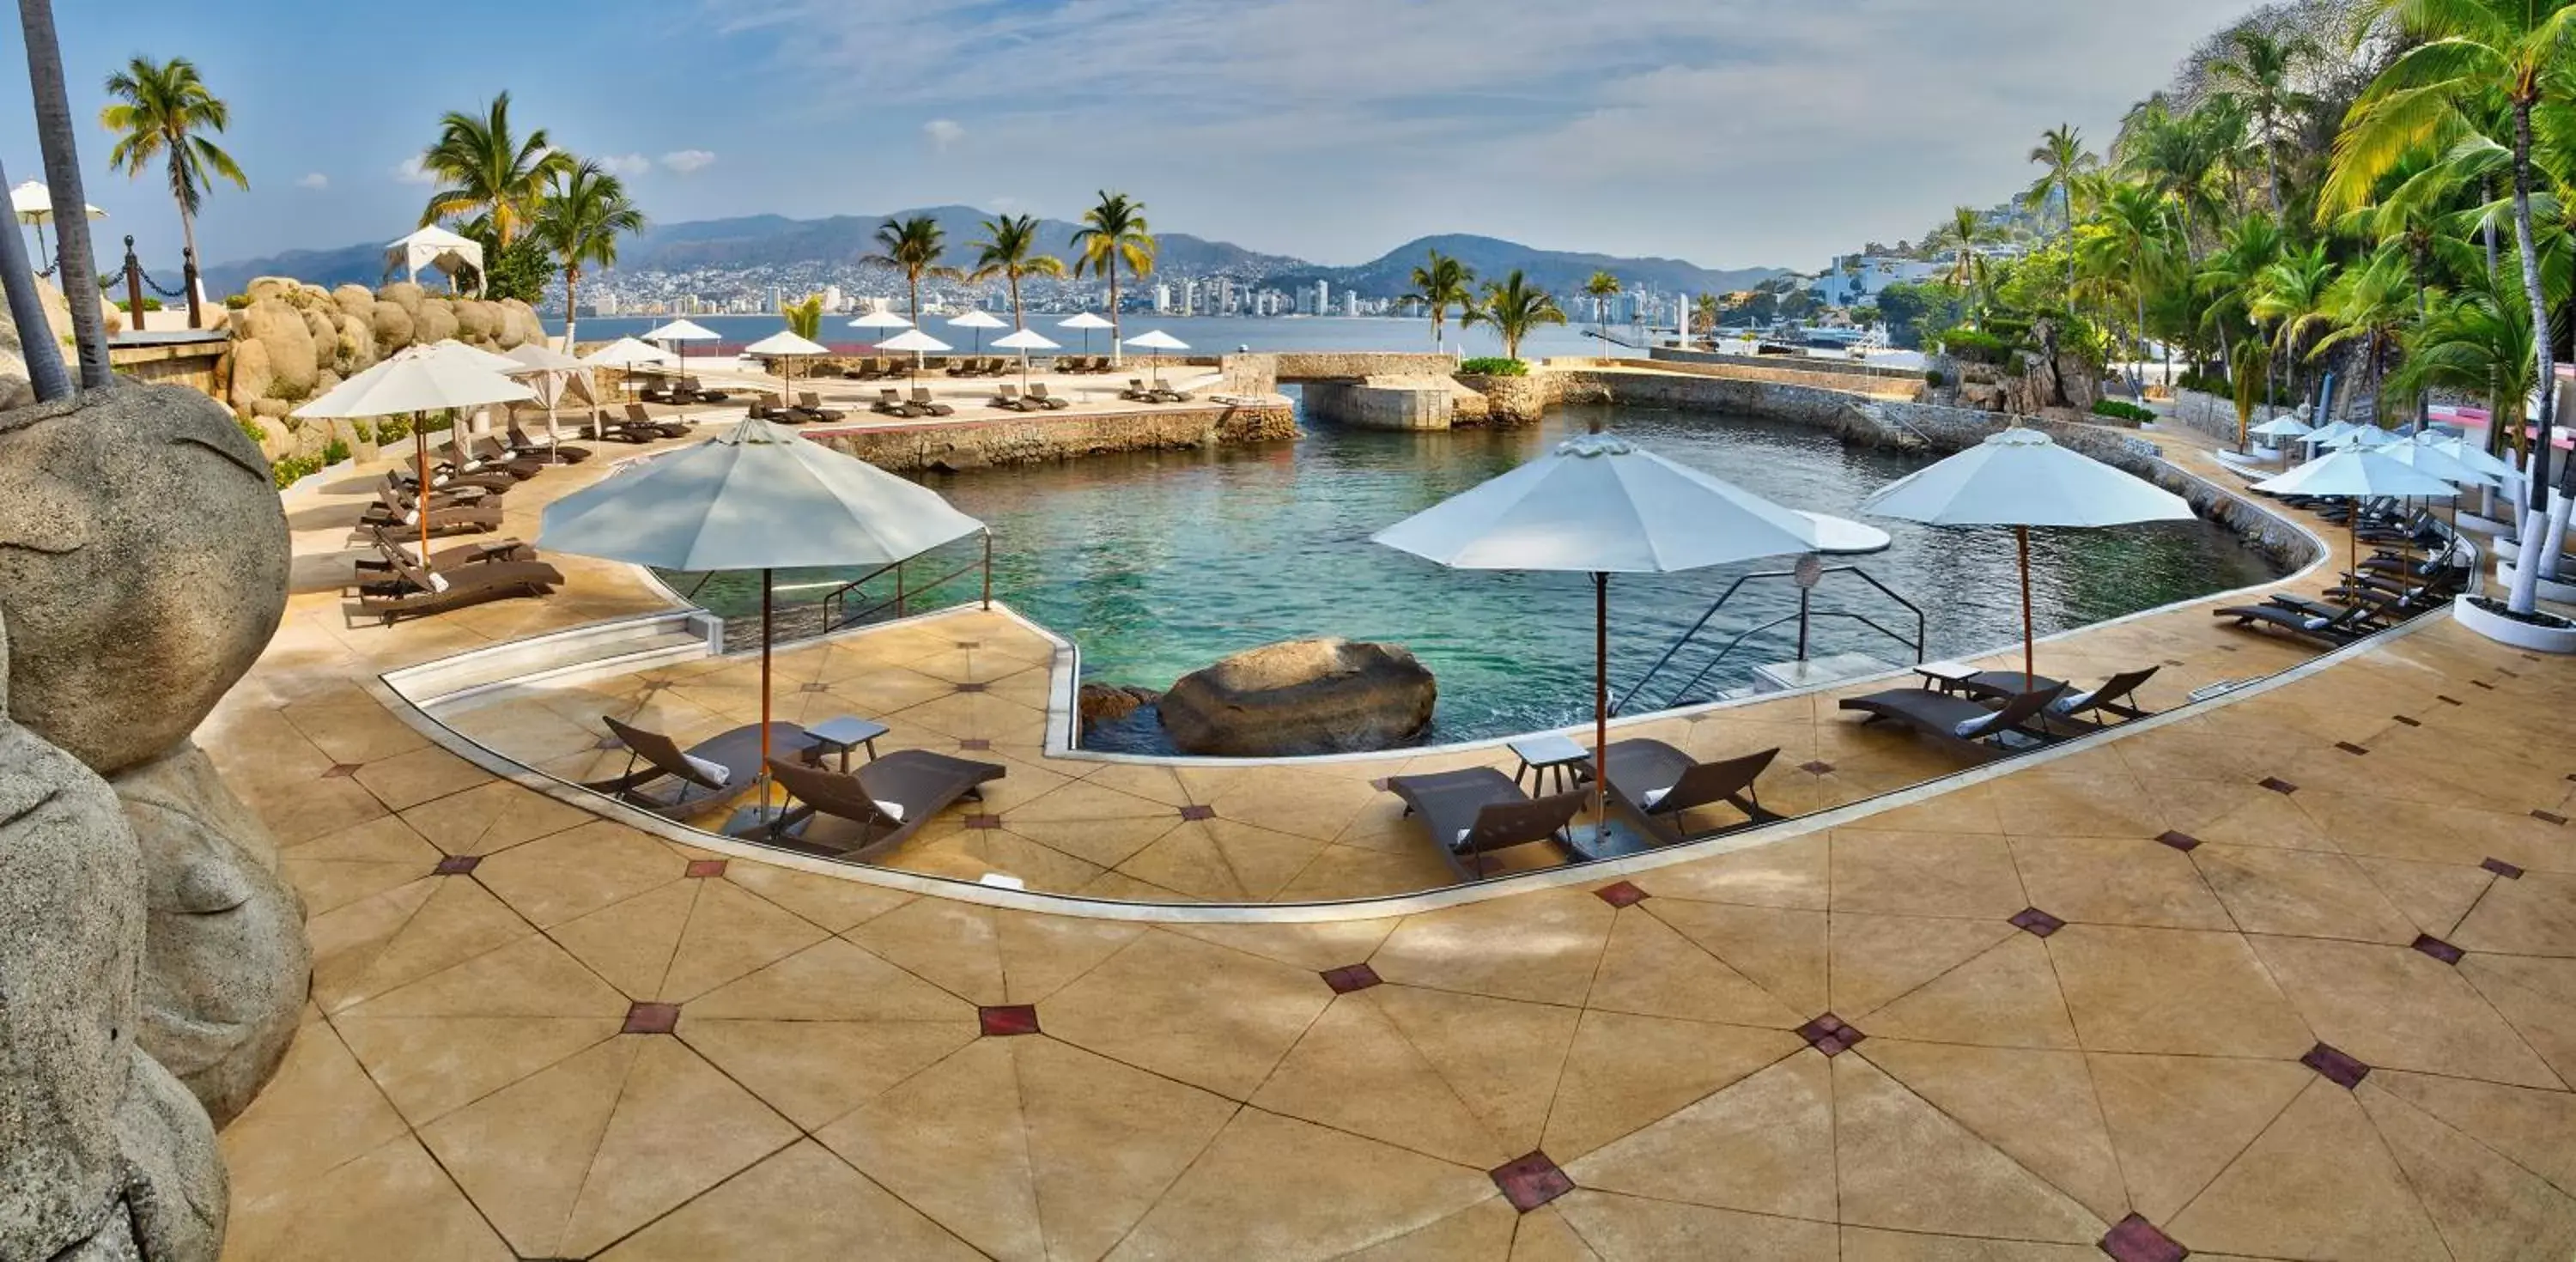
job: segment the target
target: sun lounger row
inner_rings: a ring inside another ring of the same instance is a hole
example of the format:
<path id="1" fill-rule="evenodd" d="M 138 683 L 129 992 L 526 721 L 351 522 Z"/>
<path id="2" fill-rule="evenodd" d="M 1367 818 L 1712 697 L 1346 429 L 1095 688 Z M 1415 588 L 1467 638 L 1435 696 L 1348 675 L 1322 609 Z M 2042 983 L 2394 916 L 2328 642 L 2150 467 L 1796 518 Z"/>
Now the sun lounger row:
<path id="1" fill-rule="evenodd" d="M 1388 778 L 1387 788 L 1405 802 L 1405 814 L 1421 817 L 1430 840 L 1463 880 L 1492 876 L 1494 853 L 1534 845 L 1552 846 L 1561 861 L 1607 857 L 1600 841 L 1571 827 L 1593 800 L 1589 786 L 1534 798 L 1512 777 L 1493 767 L 1474 767 L 1454 771 Z M 1611 791 L 1623 809 L 1660 828 L 1659 843 L 1678 842 L 1690 834 L 1680 823 L 1689 812 L 1713 806 L 1728 806 L 1745 817 L 1733 827 L 1749 827 L 1781 818 L 1760 806 L 1754 785 L 1780 752 L 1775 748 L 1715 762 L 1702 762 L 1658 739 L 1637 738 L 1610 743 L 1602 753 Z M 1585 786 L 1591 778 L 1587 770 L 1578 776 Z"/>
<path id="2" fill-rule="evenodd" d="M 1122 399 L 1141 402 L 1185 402 L 1192 398 L 1189 394 L 1169 389 L 1158 381 L 1150 386 L 1141 378 L 1130 378 L 1126 389 L 1119 392 Z"/>
<path id="3" fill-rule="evenodd" d="M 725 391 L 706 389 L 695 376 L 682 376 L 674 380 L 666 379 L 647 386 L 638 393 L 645 402 L 668 404 L 709 404 L 725 402 L 730 396 Z"/>
<path id="4" fill-rule="evenodd" d="M 675 416 L 655 417 L 641 403 L 631 403 L 624 406 L 622 418 L 612 418 L 604 412 L 595 412 L 579 429 L 580 436 L 590 439 L 645 444 L 663 439 L 685 437 L 692 431 L 687 420 Z"/>
<path id="5" fill-rule="evenodd" d="M 798 392 L 795 404 L 782 404 L 777 396 L 764 394 L 752 404 L 749 414 L 754 418 L 788 424 L 831 423 L 846 419 L 846 412 L 826 406 L 815 392 Z"/>
<path id="6" fill-rule="evenodd" d="M 1049 394 L 1043 381 L 1030 384 L 1026 395 L 1021 394 L 1017 386 L 1008 382 L 1000 385 L 990 402 L 991 406 L 1015 411 L 1030 412 L 1065 409 L 1071 401 Z"/>
<path id="7" fill-rule="evenodd" d="M 375 555 L 357 561 L 359 611 L 389 625 L 400 618 L 433 614 L 509 596 L 545 596 L 564 581 L 560 571 L 536 558 L 535 552 L 516 539 L 466 544 L 434 552 L 424 560 L 415 557 L 378 526 L 368 529 Z"/>
<path id="8" fill-rule="evenodd" d="M 908 400 L 898 390 L 891 388 L 882 389 L 879 398 L 871 404 L 871 410 L 881 414 L 903 417 L 944 416 L 954 415 L 954 406 L 934 401 L 928 388 L 914 387 Z"/>

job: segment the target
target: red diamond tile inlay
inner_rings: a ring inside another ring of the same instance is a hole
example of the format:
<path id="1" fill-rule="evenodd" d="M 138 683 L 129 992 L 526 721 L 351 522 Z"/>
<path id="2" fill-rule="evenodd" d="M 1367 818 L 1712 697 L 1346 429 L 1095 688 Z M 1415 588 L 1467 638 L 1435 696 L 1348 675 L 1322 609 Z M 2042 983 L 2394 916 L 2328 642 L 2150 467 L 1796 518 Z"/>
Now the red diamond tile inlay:
<path id="1" fill-rule="evenodd" d="M 684 876 L 699 879 L 721 877 L 727 869 L 727 860 L 721 859 L 690 860 Z"/>
<path id="2" fill-rule="evenodd" d="M 800 686 L 800 692 L 807 693 L 820 693 L 828 691 L 831 685 L 825 682 L 810 682 Z"/>
<path id="3" fill-rule="evenodd" d="M 970 814 L 964 818 L 964 826 L 970 829 L 985 830 L 999 829 L 1001 825 L 1000 817 L 995 814 Z"/>
<path id="4" fill-rule="evenodd" d="M 972 650 L 979 649 L 983 646 L 980 641 L 953 641 L 953 647 L 962 650 Z"/>
<path id="5" fill-rule="evenodd" d="M 965 738 L 960 741 L 961 750 L 970 751 L 988 751 L 993 747 L 989 738 Z"/>
<path id="6" fill-rule="evenodd" d="M 1383 981 L 1366 962 L 1322 971 L 1320 975 L 1329 987 L 1337 994 L 1345 994 L 1379 985 Z"/>
<path id="7" fill-rule="evenodd" d="M 1820 776 L 1831 772 L 1835 769 L 1834 764 L 1820 760 L 1812 760 L 1798 765 L 1798 769 Z"/>
<path id="8" fill-rule="evenodd" d="M 2445 695 L 2437 695 L 2436 700 L 2443 703 L 2455 706 L 2463 705 L 2464 703 L 2458 699 Z"/>
<path id="9" fill-rule="evenodd" d="M 2355 1089 L 2370 1071 L 2369 1067 L 2346 1053 L 2323 1043 L 2317 1043 L 2299 1062 L 2346 1089 Z"/>
<path id="10" fill-rule="evenodd" d="M 2553 825 L 2565 825 L 2568 821 L 2567 817 L 2550 811 L 2535 809 L 2529 813 L 2534 818 Z"/>
<path id="11" fill-rule="evenodd" d="M 982 693 L 986 691 L 988 685 L 978 682 L 956 684 L 954 691 L 958 693 L 967 694 Z"/>
<path id="12" fill-rule="evenodd" d="M 2351 742 L 2338 741 L 2334 747 L 2349 754 L 2358 755 L 2366 755 L 2372 751 L 2362 746 Z"/>
<path id="13" fill-rule="evenodd" d="M 2267 777 L 2259 782 L 2260 787 L 2279 793 L 2286 794 L 2296 793 L 2298 786 L 2276 777 Z"/>
<path id="14" fill-rule="evenodd" d="M 2402 714 L 2391 716 L 2395 722 L 2408 727 L 2421 727 L 2422 723 L 2416 719 Z"/>
<path id="15" fill-rule="evenodd" d="M 475 870 L 481 860 L 481 856 L 469 855 L 443 857 L 433 869 L 435 875 L 447 876 L 468 874 Z"/>
<path id="16" fill-rule="evenodd" d="M 2495 686 L 2491 683 L 2480 680 L 2471 680 L 2472 686 L 2485 690 L 2493 690 Z"/>
<path id="17" fill-rule="evenodd" d="M 2117 1262 L 2182 1262 L 2190 1252 L 2140 1215 L 2132 1213 L 2117 1224 L 2099 1243 L 2101 1250 Z"/>
<path id="18" fill-rule="evenodd" d="M 2033 907 L 2027 908 L 2010 918 L 2010 922 L 2017 927 L 2038 937 L 2044 938 L 2064 927 L 2065 922 L 2042 910 Z"/>
<path id="19" fill-rule="evenodd" d="M 675 1030 L 680 1014 L 680 1005 L 668 1003 L 636 1002 L 630 1008 L 623 1026 L 623 1032 L 630 1034 L 670 1034 Z"/>
<path id="20" fill-rule="evenodd" d="M 2486 870 L 2508 879 L 2521 879 L 2525 870 L 2516 865 L 2500 859 L 2490 857 L 2483 860 L 2480 866 Z"/>
<path id="21" fill-rule="evenodd" d="M 1040 1034 L 1038 1014 L 1034 1005 L 1004 1005 L 1000 1006 L 983 1006 L 978 1009 L 980 1031 L 984 1036 L 997 1037 Z"/>
<path id="22" fill-rule="evenodd" d="M 2431 935 L 2419 935 L 2411 945 L 2417 951 L 2448 964 L 2458 965 L 2465 953 L 2459 948 Z"/>
<path id="23" fill-rule="evenodd" d="M 1509 1203 L 1518 1211 L 1525 1214 L 1540 1207 L 1574 1189 L 1573 1181 L 1542 1152 L 1534 1152 L 1489 1171 L 1490 1177 Z"/>
<path id="24" fill-rule="evenodd" d="M 1181 819 L 1188 821 L 1199 821 L 1214 818 L 1216 814 L 1212 806 L 1194 804 L 1180 807 L 1178 812 Z"/>
<path id="25" fill-rule="evenodd" d="M 347 778 L 352 776 L 361 768 L 362 764 L 348 763 L 335 763 L 324 772 L 320 778 Z"/>
<path id="26" fill-rule="evenodd" d="M 2188 852 L 2203 844 L 2199 839 L 2188 834 L 2177 831 L 2167 831 L 2159 836 L 2156 840 L 2179 851 Z"/>
<path id="27" fill-rule="evenodd" d="M 1614 907 L 1626 907 L 1631 906 L 1649 897 L 1646 891 L 1630 882 L 1623 880 L 1593 891 L 1597 896 Z"/>
<path id="28" fill-rule="evenodd" d="M 1856 1028 L 1847 1024 L 1828 1011 L 1800 1027 L 1794 1032 L 1817 1050 L 1830 1057 L 1838 1054 L 1861 1042 L 1866 1036 Z"/>

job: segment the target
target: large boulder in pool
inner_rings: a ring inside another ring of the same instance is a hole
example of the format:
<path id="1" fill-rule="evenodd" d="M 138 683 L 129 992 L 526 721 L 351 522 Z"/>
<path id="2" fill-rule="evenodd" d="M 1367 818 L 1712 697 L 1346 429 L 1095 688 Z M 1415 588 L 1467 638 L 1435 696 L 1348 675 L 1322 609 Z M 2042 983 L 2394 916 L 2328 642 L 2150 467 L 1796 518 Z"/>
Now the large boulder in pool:
<path id="1" fill-rule="evenodd" d="M 1238 653 L 1180 679 L 1159 699 L 1159 716 L 1177 749 L 1189 754 L 1248 757 L 1308 755 L 1378 750 L 1409 744 L 1429 726 L 1437 694 L 1434 676 L 1401 646 L 1329 638 L 1281 642 Z"/>

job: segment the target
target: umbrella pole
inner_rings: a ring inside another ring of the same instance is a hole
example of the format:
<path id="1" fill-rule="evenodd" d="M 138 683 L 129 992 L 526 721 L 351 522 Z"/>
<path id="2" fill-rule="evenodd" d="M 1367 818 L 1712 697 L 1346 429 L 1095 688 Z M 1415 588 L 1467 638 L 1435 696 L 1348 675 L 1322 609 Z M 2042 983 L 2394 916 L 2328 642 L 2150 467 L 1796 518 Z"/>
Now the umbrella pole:
<path id="1" fill-rule="evenodd" d="M 764 567 L 762 571 L 762 652 L 760 678 L 762 704 L 760 742 L 761 763 L 758 805 L 762 822 L 768 821 L 770 808 L 768 763 L 771 751 L 772 698 L 772 625 L 773 599 L 772 570 Z"/>
<path id="2" fill-rule="evenodd" d="M 2034 659 L 2034 631 L 2030 583 L 2029 532 L 2026 526 L 2016 526 L 2019 568 L 2025 637 L 2025 682 L 2023 691 L 2029 691 L 2035 678 Z"/>
<path id="3" fill-rule="evenodd" d="M 1594 764 L 1594 806 L 1596 818 L 1596 846 L 1601 841 L 1600 834 L 1606 832 L 1606 766 L 1608 689 L 1607 682 L 1607 596 L 1609 577 L 1608 572 L 1595 572 L 1593 578 L 1596 591 L 1596 697 Z"/>
<path id="4" fill-rule="evenodd" d="M 416 461 L 415 512 L 420 528 L 421 565 L 425 568 L 429 565 L 430 545 L 430 487 L 427 440 L 421 426 L 421 414 L 416 411 L 413 415 L 413 435 L 415 439 Z"/>

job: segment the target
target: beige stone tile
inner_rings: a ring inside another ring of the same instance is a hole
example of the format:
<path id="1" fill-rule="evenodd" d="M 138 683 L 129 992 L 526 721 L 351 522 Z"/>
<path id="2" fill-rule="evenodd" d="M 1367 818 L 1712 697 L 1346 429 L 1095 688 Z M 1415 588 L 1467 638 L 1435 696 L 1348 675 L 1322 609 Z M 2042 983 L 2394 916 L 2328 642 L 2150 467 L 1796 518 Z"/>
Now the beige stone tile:
<path id="1" fill-rule="evenodd" d="M 724 878 L 751 891 L 832 933 L 839 933 L 910 902 L 915 895 L 858 880 L 819 875 L 758 861 L 735 858 L 728 860 Z"/>
<path id="2" fill-rule="evenodd" d="M 1832 1225 L 1578 1189 L 1553 1204 L 1597 1255 L 1605 1259 L 1650 1258 L 1738 1258 L 1753 1262 L 1834 1262 L 1837 1256 L 1836 1230 Z"/>
<path id="3" fill-rule="evenodd" d="M 1028 1155 L 1049 1256 L 1087 1259 L 1102 1256 L 1138 1222 L 1238 1110 L 1233 1102 L 1083 1051 L 1051 1038 L 1009 1039 L 1015 1058 Z"/>
<path id="4" fill-rule="evenodd" d="M 362 764 L 390 758 L 429 746 L 431 741 L 362 692 L 351 692 L 342 699 L 300 702 L 281 707 L 277 713 L 333 762 Z"/>
<path id="5" fill-rule="evenodd" d="M 2484 868 L 2358 856 L 2353 860 L 2392 904 L 2424 933 L 2447 939 L 2474 904 L 2498 878 Z"/>
<path id="6" fill-rule="evenodd" d="M 491 781 L 490 774 L 439 747 L 426 747 L 366 764 L 352 775 L 357 783 L 375 795 L 389 809 L 398 811 Z"/>
<path id="7" fill-rule="evenodd" d="M 1387 981 L 1508 998 L 1563 1004 L 1582 1004 L 1591 985 L 1613 918 L 1612 908 L 1584 890 L 1557 890 L 1468 904 L 1406 918 L 1390 935 L 1370 962 Z"/>
<path id="8" fill-rule="evenodd" d="M 1034 841 L 1100 866 L 1115 867 L 1129 862 L 1167 836 L 1187 826 L 1174 813 L 1155 816 L 1057 820 L 1014 817 L 1009 821 L 1012 830 Z"/>
<path id="9" fill-rule="evenodd" d="M 1457 880 L 1448 864 L 1425 845 L 1389 852 L 1348 845 L 1329 845 L 1271 901 L 1282 903 L 1321 902 L 1387 897 L 1446 887 Z"/>
<path id="10" fill-rule="evenodd" d="M 1595 1009 L 1788 1029 L 1803 1023 L 1809 1015 L 1795 1011 L 1683 935 L 1641 905 L 1618 910 L 1585 1003 Z"/>
<path id="11" fill-rule="evenodd" d="M 1508 1149 L 1377 1006 L 1371 992 L 1338 996 L 1305 1032 L 1251 1098 L 1251 1105 L 1476 1168 L 1494 1168 L 1526 1151 Z"/>
<path id="12" fill-rule="evenodd" d="M 679 943 L 705 882 L 684 880 L 664 883 L 634 897 L 552 926 L 547 935 L 611 984 L 635 1000 L 657 999 Z"/>
<path id="13" fill-rule="evenodd" d="M 1232 1257 L 1292 1260 L 1328 1258 L 1412 1232 L 1493 1196 L 1494 1188 L 1484 1172 L 1248 1108 L 1240 1113 L 1107 1257 L 1122 1260 L 1167 1257 Z"/>
<path id="14" fill-rule="evenodd" d="M 1991 785 L 2003 830 L 2014 835 L 2047 836 L 2152 838 L 2171 827 L 2151 796 L 2129 775 L 2050 771 L 2021 773 Z"/>
<path id="15" fill-rule="evenodd" d="M 1760 987 L 1793 1012 L 1811 1015 L 1827 1011 L 1827 915 L 1814 911 L 1719 904 L 1665 897 L 1648 900 L 1642 907 Z"/>
<path id="16" fill-rule="evenodd" d="M 734 885 L 722 881 L 696 880 L 698 895 L 655 999 L 680 1003 L 794 953 L 829 936 L 819 927 Z"/>
<path id="17" fill-rule="evenodd" d="M 564 1230 L 646 1037 L 612 1038 L 431 1123 L 422 1130 L 423 1142 L 519 1254 L 562 1257 Z"/>
<path id="18" fill-rule="evenodd" d="M 664 844 L 630 827 L 602 820 L 546 836 L 487 858 L 475 869 L 475 878 L 539 927 L 550 927 L 620 902 L 683 876 L 687 863 Z"/>
<path id="19" fill-rule="evenodd" d="M 2296 1099 L 2218 1178 L 2165 1227 L 2170 1235 L 2209 1250 L 2281 1257 L 2363 1257 L 2436 1261 L 2450 1257 L 2413 1190 L 2353 1095 L 2320 1077 L 2314 1077 Z"/>
<path id="20" fill-rule="evenodd" d="M 1318 972 L 1366 961 L 1399 923 L 1394 917 L 1295 924 L 1228 924 L 1172 923 L 1161 926 L 1165 930 Z"/>
<path id="21" fill-rule="evenodd" d="M 2489 1004 L 2513 1026 L 2523 1042 L 2550 1064 L 2563 1082 L 2576 1082 L 2576 962 L 2480 954 L 2467 957 L 2460 970 Z"/>
<path id="22" fill-rule="evenodd" d="M 1997 807 L 2000 785 L 1980 784 L 1947 789 L 1914 803 L 1868 816 L 1862 826 L 1874 830 L 1990 834 L 2004 832 L 2003 817 Z"/>
<path id="23" fill-rule="evenodd" d="M 525 921 L 472 880 L 428 876 L 375 897 L 313 917 L 306 927 L 313 952 L 312 999 L 326 1011 L 339 1011 L 356 1002 L 459 963 L 535 932 Z"/>
<path id="24" fill-rule="evenodd" d="M 926 897 L 872 919 L 845 934 L 850 941 L 951 993 L 978 1005 L 1006 1003 L 999 932 L 990 909 Z"/>
<path id="25" fill-rule="evenodd" d="M 2309 939 L 2250 936 L 2248 940 L 2317 1037 L 2369 1064 L 2531 1086 L 2563 1086 L 2452 967 L 2409 948 Z"/>
<path id="26" fill-rule="evenodd" d="M 1990 835 L 1867 831 L 1843 828 L 1832 835 L 1832 911 L 1857 913 L 2003 919 L 2029 906 L 2004 839 Z"/>
<path id="27" fill-rule="evenodd" d="M 508 781 L 495 780 L 409 808 L 401 816 L 434 846 L 449 854 L 487 854 L 591 820 L 591 814 Z"/>
<path id="28" fill-rule="evenodd" d="M 1346 828 L 1365 805 L 1382 796 L 1362 778 L 1286 768 L 1269 768 L 1233 781 L 1207 800 L 1219 817 L 1318 841 L 1328 841 Z"/>
<path id="29" fill-rule="evenodd" d="M 1848 1224 L 1961 1235 L 2084 1243 L 2098 1240 L 2108 1227 L 2097 1217 L 1858 1056 L 1833 1057 L 1832 1078 L 1841 1217 Z"/>
<path id="30" fill-rule="evenodd" d="M 2078 1043 L 2046 951 L 2036 937 L 2019 933 L 1873 1012 L 1865 1029 L 1871 1036 L 2000 1047 L 2072 1049 Z"/>
<path id="31" fill-rule="evenodd" d="M 2563 958 L 2576 957 L 2576 877 L 2556 873 L 2528 872 L 2519 879 L 2494 881 L 2450 937 L 2454 944 L 2471 950 Z"/>
<path id="32" fill-rule="evenodd" d="M 1564 1062 L 1542 1147 L 1553 1159 L 1565 1164 L 1654 1122 L 1803 1048 L 1799 1038 L 1786 1032 L 1594 1011 L 1585 1013 Z"/>
<path id="33" fill-rule="evenodd" d="M 2204 845 L 2189 855 L 2239 928 L 2249 933 L 2341 938 L 2390 943 L 2410 943 L 2419 930 L 2385 897 L 2362 869 L 2341 855 L 2262 848 Z"/>
<path id="34" fill-rule="evenodd" d="M 772 1262 L 835 1262 L 848 1257 L 853 1241 L 865 1241 L 885 1256 L 939 1262 L 972 1262 L 982 1255 L 809 1140 L 775 1154 L 617 1244 L 601 1257 L 607 1262 L 694 1262 L 721 1257 L 756 1257 Z"/>
<path id="35" fill-rule="evenodd" d="M 1250 1096 L 1333 996 L 1315 974 L 1168 933 L 1148 932 L 1039 1006 L 1042 1025 L 1050 1034 L 1096 1053 L 1239 1100 Z M 1221 996 L 1222 1017 L 1206 1012 L 1209 999 Z"/>
<path id="36" fill-rule="evenodd" d="M 1343 1256 L 1351 1262 L 1506 1262 L 1522 1217 L 1497 1195 L 1408 1233 Z"/>
<path id="37" fill-rule="evenodd" d="M 1118 864 L 1121 873 L 1201 899 L 1232 902 L 1256 902 L 1270 900 L 1311 862 L 1327 843 L 1220 819 L 1179 824 Z"/>
<path id="38" fill-rule="evenodd" d="M 2032 905 L 2068 922 L 2190 929 L 2227 930 L 2235 926 L 2188 855 L 2155 841 L 2130 838 L 2016 837 L 2010 841 L 2012 856 Z"/>
<path id="39" fill-rule="evenodd" d="M 581 1256 L 594 1252 L 797 1139 L 797 1129 L 675 1039 L 656 1036 L 628 1036 L 642 1041 L 563 1234 L 563 1251 Z"/>
<path id="40" fill-rule="evenodd" d="M 2236 935 L 2172 930 L 2073 925 L 2052 936 L 2046 944 L 2083 1047 L 2092 1050 L 2293 1058 L 2303 1054 L 2315 1040 L 2244 940 Z"/>
<path id="41" fill-rule="evenodd" d="M 2375 1071 L 2366 1082 L 2374 1089 L 2396 1096 L 2541 1177 L 2562 1191 L 2576 1196 L 2576 1093 L 2516 1087 L 2400 1071 Z"/>
<path id="42" fill-rule="evenodd" d="M 2232 845 L 2335 851 L 2339 849 L 2327 828 L 2319 824 L 2295 799 L 2263 788 L 2251 778 L 2227 781 L 2177 780 L 2142 777 L 2140 783 L 2175 830 L 2209 841 Z"/>
<path id="43" fill-rule="evenodd" d="M 1599 1262 L 1599 1255 L 1577 1234 L 1552 1203 L 1519 1217 L 1511 1244 L 1509 1262 Z"/>
<path id="44" fill-rule="evenodd" d="M 1882 1071 L 2106 1222 L 2116 1222 L 2130 1210 L 2120 1166 L 2101 1116 L 2091 1076 L 2082 1053 L 1972 1047 L 1902 1041 L 1874 1033 L 1857 1049 Z"/>
<path id="45" fill-rule="evenodd" d="M 1824 911 L 1828 904 L 1830 851 L 1826 834 L 1813 834 L 1641 873 L 1633 881 L 1652 894 L 1724 903 Z"/>
<path id="46" fill-rule="evenodd" d="M 2532 1172 L 2447 1125 L 2367 1079 L 2355 1093 L 2455 1259 L 2506 1259 L 2576 1256 L 2576 1200 Z"/>
<path id="47" fill-rule="evenodd" d="M 696 998 L 685 1008 L 689 1017 L 823 1021 L 942 1021 L 971 1017 L 970 1005 L 844 940 L 827 939 Z"/>
<path id="48" fill-rule="evenodd" d="M 2095 1262 L 2104 1254 L 2094 1246 L 1971 1238 L 1890 1231 L 1872 1228 L 1844 1227 L 1840 1237 L 1840 1262 Z"/>
<path id="49" fill-rule="evenodd" d="M 2281 1114 L 2316 1075 L 2296 1062 L 2225 1059 L 2216 1057 L 2087 1053 L 2086 1061 L 2134 1210 L 2164 1226 Z"/>
<path id="50" fill-rule="evenodd" d="M 819 1132 L 814 1137 L 865 1174 L 984 1253 L 999 1258 L 1037 1258 L 1045 1256 L 1033 1175 L 1025 1137 L 1017 1074 L 1007 1040 L 983 1038 Z"/>
<path id="51" fill-rule="evenodd" d="M 1573 1162 L 1567 1170 L 1581 1187 L 1664 1200 L 1798 1218 L 1833 1221 L 1836 1207 L 1833 1104 L 1827 1057 L 1802 1050 Z"/>
<path id="52" fill-rule="evenodd" d="M 1581 1013 L 1568 1008 L 1387 984 L 1366 991 L 1378 1009 L 1513 1156 L 1538 1149 Z"/>
<path id="53" fill-rule="evenodd" d="M 225 1243 L 225 1257 L 260 1262 L 337 1262 L 356 1257 L 402 1262 L 506 1262 L 514 1255 L 415 1139 L 405 1135 L 259 1205 L 236 1203 Z"/>
<path id="54" fill-rule="evenodd" d="M 1845 1019 L 1857 1019 L 1976 956 L 2018 931 L 2004 920 L 1963 920 L 1837 913 L 1830 915 L 1828 929 L 1830 1011 Z"/>
<path id="55" fill-rule="evenodd" d="M 258 1098 L 223 1128 L 219 1139 L 235 1204 L 245 1208 L 287 1198 L 335 1168 L 407 1134 L 404 1124 L 327 1022 L 307 1020 L 297 1032 L 276 1072 Z"/>
<path id="56" fill-rule="evenodd" d="M 1146 930 L 1143 924 L 995 909 L 990 913 L 1004 976 L 1004 1002 L 1016 1004 L 1041 1002 L 1104 961 Z"/>
<path id="57" fill-rule="evenodd" d="M 398 1110 L 417 1125 L 555 1063 L 617 1032 L 629 1002 L 549 941 L 533 935 L 352 1006 L 333 1018 L 333 1025 Z"/>

